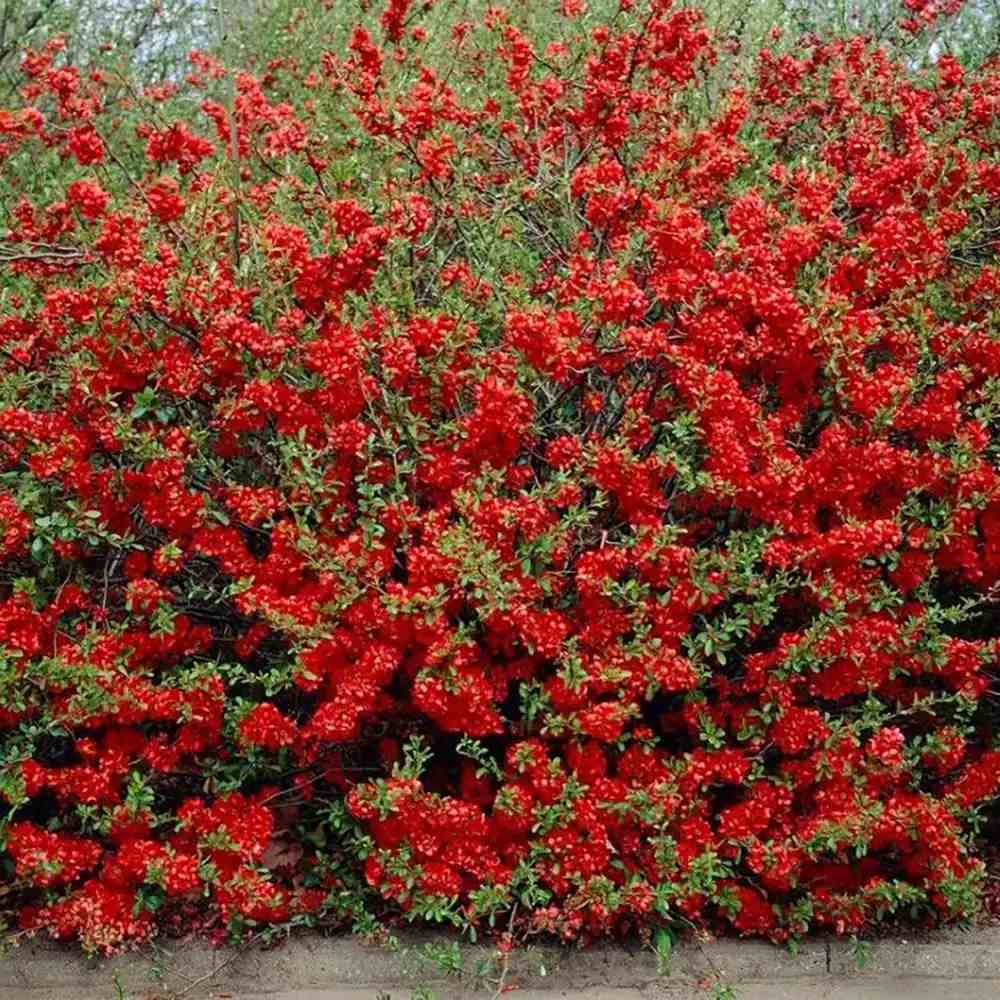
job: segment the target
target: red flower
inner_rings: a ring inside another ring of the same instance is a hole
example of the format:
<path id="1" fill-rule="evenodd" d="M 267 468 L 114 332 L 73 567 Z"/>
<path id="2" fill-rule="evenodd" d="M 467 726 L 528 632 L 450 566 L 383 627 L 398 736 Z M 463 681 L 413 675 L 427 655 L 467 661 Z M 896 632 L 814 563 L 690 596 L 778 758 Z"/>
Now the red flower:
<path id="1" fill-rule="evenodd" d="M 273 751 L 294 744 L 297 734 L 297 729 L 293 722 L 281 714 L 276 707 L 268 703 L 257 704 L 241 721 L 239 729 L 240 739 L 244 744 Z"/>
<path id="2" fill-rule="evenodd" d="M 67 147 L 81 165 L 88 165 L 102 162 L 104 158 L 104 146 L 101 139 L 92 126 L 84 125 L 70 131 L 67 141 Z"/>

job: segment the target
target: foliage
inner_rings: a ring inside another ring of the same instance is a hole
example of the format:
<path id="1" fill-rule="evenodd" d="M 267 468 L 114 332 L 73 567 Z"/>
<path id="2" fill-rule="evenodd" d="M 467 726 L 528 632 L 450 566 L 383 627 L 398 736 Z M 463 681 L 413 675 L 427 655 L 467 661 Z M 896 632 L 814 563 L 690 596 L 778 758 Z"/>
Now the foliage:
<path id="1" fill-rule="evenodd" d="M 818 929 L 856 935 L 885 920 L 944 921 L 974 914 L 983 873 L 978 840 L 1000 786 L 995 700 L 1000 559 L 1000 336 L 997 331 L 1000 63 L 931 53 L 957 3 L 909 0 L 894 11 L 883 43 L 840 26 L 752 58 L 694 9 L 654 0 L 477 5 L 391 0 L 349 22 L 322 3 L 291 12 L 273 59 L 238 70 L 199 50 L 185 76 L 145 87 L 111 66 L 72 66 L 58 36 L 24 55 L 16 107 L 0 112 L 0 155 L 7 233 L 0 245 L 0 763 L 2 899 L 13 924 L 109 951 L 193 924 L 216 936 L 249 936 L 314 923 L 372 933 L 400 918 L 504 935 L 581 937 L 643 930 L 667 962 L 675 930 L 695 926 L 788 940 Z"/>

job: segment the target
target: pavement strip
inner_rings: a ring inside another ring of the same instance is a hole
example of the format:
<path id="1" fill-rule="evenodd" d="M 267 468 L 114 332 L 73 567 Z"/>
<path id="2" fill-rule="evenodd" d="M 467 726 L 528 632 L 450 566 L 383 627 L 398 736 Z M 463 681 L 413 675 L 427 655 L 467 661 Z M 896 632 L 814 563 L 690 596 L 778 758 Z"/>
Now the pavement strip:
<path id="1" fill-rule="evenodd" d="M 72 948 L 29 941 L 0 955 L 0 1000 L 467 1000 L 498 998 L 498 989 L 513 1000 L 875 1000 L 1000 1000 L 1000 926 L 879 939 L 864 950 L 860 967 L 858 952 L 846 941 L 807 942 L 793 956 L 788 950 L 757 941 L 684 942 L 675 948 L 666 967 L 648 950 L 606 943 L 579 950 L 542 946 L 512 953 L 505 971 L 496 963 L 496 952 L 487 946 L 461 945 L 445 935 L 417 932 L 400 935 L 397 949 L 364 944 L 354 938 L 301 935 L 273 948 L 214 949 L 199 941 L 181 941 L 93 964 Z"/>

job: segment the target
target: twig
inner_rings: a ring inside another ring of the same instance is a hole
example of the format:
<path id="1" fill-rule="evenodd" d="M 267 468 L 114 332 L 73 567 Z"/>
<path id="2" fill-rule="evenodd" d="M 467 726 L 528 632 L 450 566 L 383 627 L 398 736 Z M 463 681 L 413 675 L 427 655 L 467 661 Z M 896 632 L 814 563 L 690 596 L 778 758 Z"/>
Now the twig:
<path id="1" fill-rule="evenodd" d="M 234 272 L 238 272 L 241 258 L 240 215 L 239 205 L 241 198 L 241 169 L 239 139 L 236 118 L 236 104 L 237 92 L 235 78 L 230 68 L 229 73 L 230 85 L 228 99 L 227 116 L 229 124 L 231 154 L 234 172 L 234 199 L 232 205 L 233 240 L 232 249 Z M 221 48 L 228 39 L 222 0 L 216 0 L 216 10 Z"/>
<path id="2" fill-rule="evenodd" d="M 506 979 L 509 971 L 509 948 L 502 950 L 502 958 L 499 976 L 496 987 L 491 1000 L 498 1000 L 505 992 Z M 507 940 L 508 947 L 512 942 L 513 938 L 513 929 L 518 907 L 518 903 L 514 901 L 508 921 Z"/>
<path id="3" fill-rule="evenodd" d="M 89 255 L 79 248 L 71 246 L 32 241 L 16 242 L 0 241 L 0 263 L 12 263 L 20 261 L 32 261 L 70 264 L 87 260 Z"/>
<path id="4" fill-rule="evenodd" d="M 181 990 L 173 995 L 176 1000 L 184 996 L 199 986 L 214 979 L 218 974 L 257 943 L 265 935 L 266 931 L 262 930 L 249 939 L 246 943 L 231 954 L 220 964 L 208 973 L 191 982 Z"/>

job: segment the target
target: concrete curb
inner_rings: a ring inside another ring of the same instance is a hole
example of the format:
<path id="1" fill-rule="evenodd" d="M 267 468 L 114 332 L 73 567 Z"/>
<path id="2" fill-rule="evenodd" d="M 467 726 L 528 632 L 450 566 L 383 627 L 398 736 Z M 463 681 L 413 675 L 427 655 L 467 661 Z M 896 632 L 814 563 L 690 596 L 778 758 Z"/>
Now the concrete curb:
<path id="1" fill-rule="evenodd" d="M 349 997 L 389 990 L 410 991 L 422 985 L 487 997 L 494 992 L 499 973 L 493 948 L 462 943 L 453 973 L 427 955 L 432 950 L 454 956 L 454 938 L 432 933 L 405 933 L 396 951 L 347 937 L 329 938 L 303 934 L 273 948 L 217 949 L 196 941 L 174 941 L 102 962 L 90 962 L 73 948 L 31 941 L 0 955 L 0 1000 L 45 1000 L 49 997 L 118 998 L 117 983 L 127 997 L 195 997 L 209 995 L 319 993 Z M 710 980 L 732 983 L 763 982 L 791 989 L 797 984 L 897 977 L 939 980 L 1000 980 L 1000 927 L 874 941 L 861 968 L 849 941 L 808 942 L 795 953 L 756 941 L 685 942 L 676 946 L 667 969 L 657 967 L 656 957 L 646 950 L 619 945 L 596 945 L 584 950 L 541 946 L 511 953 L 504 982 L 523 991 L 554 997 L 560 994 L 608 996 L 669 991 L 671 987 Z"/>

